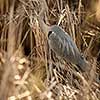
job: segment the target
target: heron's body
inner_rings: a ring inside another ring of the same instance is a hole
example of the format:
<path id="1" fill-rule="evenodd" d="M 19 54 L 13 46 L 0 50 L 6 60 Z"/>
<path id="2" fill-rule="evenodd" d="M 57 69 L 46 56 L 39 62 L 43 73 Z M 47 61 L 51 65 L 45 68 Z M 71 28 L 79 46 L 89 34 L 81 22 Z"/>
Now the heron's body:
<path id="1" fill-rule="evenodd" d="M 40 27 L 43 32 L 43 34 L 44 32 L 46 36 L 48 36 L 49 45 L 52 50 L 60 57 L 65 60 L 77 65 L 79 68 L 80 69 L 83 71 L 85 71 L 87 68 L 87 62 L 83 56 L 82 58 L 82 56 L 73 40 L 72 39 L 61 27 L 56 25 L 48 26 L 44 23 L 43 18 L 45 10 L 44 6 L 45 4 L 45 2 L 43 6 L 42 4 L 43 7 L 38 17 L 38 22 L 39 20 Z"/>
<path id="2" fill-rule="evenodd" d="M 78 66 L 82 71 L 86 71 L 85 70 L 87 66 L 87 60 L 86 62 L 85 58 L 83 58 L 76 45 L 72 39 L 63 29 L 56 25 L 52 25 L 54 26 L 51 26 L 48 33 L 49 35 L 48 34 L 48 39 L 50 47 L 58 56 L 67 61 L 75 64 L 78 65 Z"/>

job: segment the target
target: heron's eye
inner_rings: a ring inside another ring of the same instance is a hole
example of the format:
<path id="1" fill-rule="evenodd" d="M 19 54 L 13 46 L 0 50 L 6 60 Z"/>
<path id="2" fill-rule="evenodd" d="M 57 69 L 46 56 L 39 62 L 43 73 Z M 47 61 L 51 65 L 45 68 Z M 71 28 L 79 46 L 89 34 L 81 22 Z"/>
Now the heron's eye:
<path id="1" fill-rule="evenodd" d="M 82 54 L 81 53 L 81 58 L 84 59 L 84 55 Z"/>
<path id="2" fill-rule="evenodd" d="M 49 31 L 48 34 L 48 38 L 52 33 L 52 31 Z"/>

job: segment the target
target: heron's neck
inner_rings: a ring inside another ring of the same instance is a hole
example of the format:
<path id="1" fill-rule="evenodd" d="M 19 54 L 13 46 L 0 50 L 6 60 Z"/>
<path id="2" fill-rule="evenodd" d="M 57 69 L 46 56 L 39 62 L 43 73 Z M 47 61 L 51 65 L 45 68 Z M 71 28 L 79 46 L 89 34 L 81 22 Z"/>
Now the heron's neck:
<path id="1" fill-rule="evenodd" d="M 49 26 L 45 24 L 42 18 L 40 17 L 38 17 L 39 24 L 41 29 L 44 33 L 48 33 L 49 29 Z"/>

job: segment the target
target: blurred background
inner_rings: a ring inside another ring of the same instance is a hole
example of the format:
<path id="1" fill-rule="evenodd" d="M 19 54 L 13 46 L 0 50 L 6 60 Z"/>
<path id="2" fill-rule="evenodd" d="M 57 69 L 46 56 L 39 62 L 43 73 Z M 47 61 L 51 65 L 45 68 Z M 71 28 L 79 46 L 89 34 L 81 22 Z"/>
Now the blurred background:
<path id="1" fill-rule="evenodd" d="M 100 100 L 100 0 L 0 0 L 0 100 Z M 40 28 L 39 23 L 37 19 L 37 14 L 39 14 L 44 6 L 46 6 L 42 4 L 46 4 L 47 8 L 47 12 L 46 12 L 44 20 L 46 24 L 50 26 L 56 24 L 63 28 L 72 38 L 80 51 L 85 57 L 90 64 L 91 68 L 89 72 L 82 73 L 82 72 L 76 70 L 75 65 L 66 62 L 58 59 L 54 52 L 50 52 L 48 44 L 47 38 Z"/>

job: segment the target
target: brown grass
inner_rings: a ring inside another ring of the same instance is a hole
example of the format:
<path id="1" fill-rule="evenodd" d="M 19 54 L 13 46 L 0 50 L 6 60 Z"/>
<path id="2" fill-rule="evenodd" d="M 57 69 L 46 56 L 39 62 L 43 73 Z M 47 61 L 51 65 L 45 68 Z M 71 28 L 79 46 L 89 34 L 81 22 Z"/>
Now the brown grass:
<path id="1" fill-rule="evenodd" d="M 64 0 L 0 0 L 0 100 L 100 100 L 100 59 L 99 61 L 100 55 L 100 38 L 99 7 L 100 1 L 93 4 L 97 5 L 92 12 L 91 5 L 87 4 L 88 2 L 81 0 L 75 2 Z M 75 65 L 67 63 L 62 60 L 60 61 L 54 53 L 50 52 L 47 41 L 47 37 L 45 35 L 42 31 L 39 25 L 36 14 L 40 14 L 44 1 L 47 5 L 45 19 L 46 24 L 51 25 L 55 24 L 61 26 L 71 36 L 81 52 L 84 54 L 91 66 L 91 71 L 83 73 L 75 70 Z M 89 8 L 86 6 L 89 5 Z"/>

